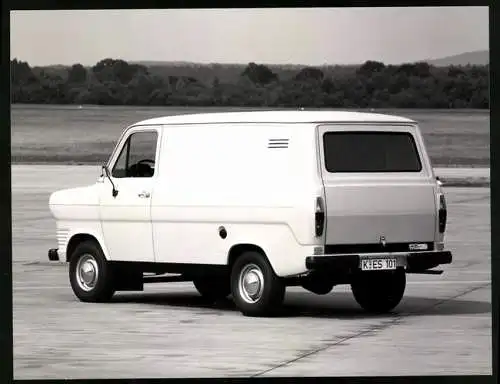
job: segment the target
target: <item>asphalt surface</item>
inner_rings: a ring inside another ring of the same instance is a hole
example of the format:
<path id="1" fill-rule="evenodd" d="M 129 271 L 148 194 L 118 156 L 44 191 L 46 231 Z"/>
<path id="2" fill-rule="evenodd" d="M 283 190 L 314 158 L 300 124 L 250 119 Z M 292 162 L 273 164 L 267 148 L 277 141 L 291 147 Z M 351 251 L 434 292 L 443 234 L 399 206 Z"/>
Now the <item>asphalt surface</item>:
<path id="1" fill-rule="evenodd" d="M 491 289 L 490 254 L 490 188 L 446 188 L 449 210 L 447 244 L 454 254 L 454 263 L 442 269 L 446 272 L 439 276 L 409 275 L 405 297 L 392 315 L 370 316 L 359 309 L 348 286 L 338 286 L 328 295 L 318 296 L 298 288 L 288 288 L 285 301 L 286 315 L 278 318 L 246 318 L 237 311 L 230 300 L 211 306 L 204 305 L 191 283 L 150 284 L 143 292 L 117 294 L 113 302 L 106 304 L 87 304 L 79 302 L 71 292 L 65 264 L 48 265 L 47 250 L 56 246 L 55 225 L 49 214 L 47 203 L 50 191 L 94 182 L 99 173 L 97 167 L 41 166 L 13 166 L 13 265 L 14 379 L 34 379 L 158 377 L 300 376 L 431 375 L 491 374 Z"/>

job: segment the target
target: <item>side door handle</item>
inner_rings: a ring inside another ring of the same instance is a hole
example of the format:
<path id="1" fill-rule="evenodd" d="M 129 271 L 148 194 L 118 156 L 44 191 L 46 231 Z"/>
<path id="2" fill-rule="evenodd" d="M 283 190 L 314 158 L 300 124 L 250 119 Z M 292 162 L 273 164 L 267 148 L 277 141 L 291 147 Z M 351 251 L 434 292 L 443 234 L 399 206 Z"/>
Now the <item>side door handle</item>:
<path id="1" fill-rule="evenodd" d="M 148 198 L 150 197 L 150 193 L 146 191 L 144 191 L 138 194 L 139 199 L 140 198 Z"/>

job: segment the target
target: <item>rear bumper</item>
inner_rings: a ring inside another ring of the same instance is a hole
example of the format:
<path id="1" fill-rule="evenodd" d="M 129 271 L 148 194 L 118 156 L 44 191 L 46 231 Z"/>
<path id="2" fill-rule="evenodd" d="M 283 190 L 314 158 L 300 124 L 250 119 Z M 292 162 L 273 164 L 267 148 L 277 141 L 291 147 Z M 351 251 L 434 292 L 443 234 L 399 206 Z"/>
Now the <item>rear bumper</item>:
<path id="1" fill-rule="evenodd" d="M 320 255 L 310 256 L 306 258 L 306 268 L 309 270 L 332 270 L 338 272 L 342 272 L 349 273 L 360 269 L 363 260 L 377 258 L 393 258 L 397 259 L 397 266 L 405 268 L 407 272 L 419 272 L 427 270 L 443 264 L 450 264 L 452 261 L 452 255 L 451 251 L 421 251 L 417 252 L 404 252 L 382 253 L 348 254 Z"/>
<path id="2" fill-rule="evenodd" d="M 59 261 L 59 258 L 58 249 L 49 249 L 48 254 L 48 259 L 51 261 Z"/>

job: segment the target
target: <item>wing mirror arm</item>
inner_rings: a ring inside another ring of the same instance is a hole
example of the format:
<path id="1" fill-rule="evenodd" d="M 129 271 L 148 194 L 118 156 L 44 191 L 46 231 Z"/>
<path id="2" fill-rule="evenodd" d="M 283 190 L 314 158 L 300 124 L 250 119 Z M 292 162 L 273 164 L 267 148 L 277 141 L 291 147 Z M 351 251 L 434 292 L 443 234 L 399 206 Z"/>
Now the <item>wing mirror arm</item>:
<path id="1" fill-rule="evenodd" d="M 109 169 L 107 165 L 103 165 L 102 167 L 103 173 L 104 176 L 108 178 L 112 186 L 112 196 L 115 197 L 118 195 L 118 190 L 116 189 L 111 177 Z"/>

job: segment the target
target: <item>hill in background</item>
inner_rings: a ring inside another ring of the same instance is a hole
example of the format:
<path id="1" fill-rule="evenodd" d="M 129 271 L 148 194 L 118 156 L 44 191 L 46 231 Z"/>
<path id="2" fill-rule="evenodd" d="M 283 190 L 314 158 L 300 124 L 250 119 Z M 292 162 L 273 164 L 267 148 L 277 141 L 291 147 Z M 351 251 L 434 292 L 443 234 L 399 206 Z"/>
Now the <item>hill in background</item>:
<path id="1" fill-rule="evenodd" d="M 450 66 L 482 65 L 481 66 L 489 64 L 489 52 L 490 51 L 486 50 L 479 51 L 467 52 L 460 54 L 446 57 L 438 59 L 428 60 L 424 60 L 432 65 L 441 67 Z"/>
<path id="2" fill-rule="evenodd" d="M 465 52 L 460 54 L 434 59 L 423 59 L 422 61 L 438 67 L 476 65 L 483 66 L 489 64 L 489 50 L 478 50 L 480 51 Z M 241 70 L 245 68 L 248 63 L 221 64 L 185 62 L 181 61 L 135 61 L 131 61 L 130 64 L 139 64 L 148 67 L 164 67 L 177 68 L 181 67 L 188 68 L 213 68 L 221 67 Z M 276 71 L 299 71 L 308 66 L 297 64 L 270 64 L 262 63 L 269 68 Z M 319 66 L 313 66 L 323 68 L 356 67 L 362 65 L 362 62 L 357 65 L 353 65 L 335 64 Z"/>
<path id="3" fill-rule="evenodd" d="M 155 61 L 137 61 L 129 63 L 143 65 L 149 68 L 151 73 L 162 76 L 170 75 L 194 77 L 198 77 L 202 80 L 211 81 L 215 77 L 224 82 L 235 82 L 247 65 L 242 63 L 226 64 L 206 63 Z M 437 67 L 477 65 L 482 66 L 489 64 L 489 50 L 482 50 L 480 51 L 467 52 L 451 56 L 435 59 L 421 60 Z M 295 76 L 298 72 L 308 66 L 297 64 L 263 64 L 278 75 L 281 80 L 288 80 Z M 345 65 L 335 64 L 319 66 L 326 76 L 330 76 L 335 72 L 337 76 L 344 76 L 354 74 L 356 70 L 362 63 L 355 65 Z"/>

